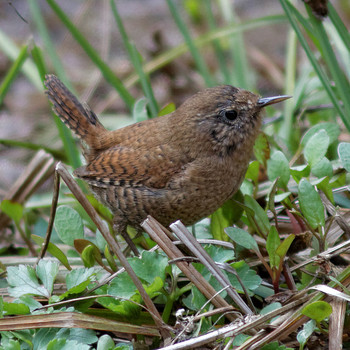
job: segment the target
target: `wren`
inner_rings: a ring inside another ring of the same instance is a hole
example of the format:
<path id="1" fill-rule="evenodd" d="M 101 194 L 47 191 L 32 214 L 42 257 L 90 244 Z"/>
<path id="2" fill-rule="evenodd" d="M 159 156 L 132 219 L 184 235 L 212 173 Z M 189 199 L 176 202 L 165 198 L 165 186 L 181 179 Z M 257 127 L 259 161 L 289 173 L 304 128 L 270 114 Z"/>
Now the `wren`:
<path id="1" fill-rule="evenodd" d="M 97 198 L 111 210 L 114 215 L 114 230 L 126 237 L 127 224 L 140 231 L 140 224 L 149 214 L 165 226 L 180 219 L 185 225 L 190 225 L 211 214 L 217 209 L 238 190 L 246 172 L 255 140 L 259 132 L 262 120 L 261 111 L 263 107 L 285 100 L 291 96 L 281 96 L 262 98 L 251 92 L 228 85 L 224 85 L 206 89 L 197 93 L 188 99 L 175 111 L 170 114 L 141 122 L 113 131 L 105 129 L 94 112 L 86 106 L 81 104 L 56 76 L 48 75 L 45 82 L 47 96 L 52 103 L 54 110 L 65 124 L 84 142 L 86 165 L 75 170 L 74 174 L 87 182 Z"/>

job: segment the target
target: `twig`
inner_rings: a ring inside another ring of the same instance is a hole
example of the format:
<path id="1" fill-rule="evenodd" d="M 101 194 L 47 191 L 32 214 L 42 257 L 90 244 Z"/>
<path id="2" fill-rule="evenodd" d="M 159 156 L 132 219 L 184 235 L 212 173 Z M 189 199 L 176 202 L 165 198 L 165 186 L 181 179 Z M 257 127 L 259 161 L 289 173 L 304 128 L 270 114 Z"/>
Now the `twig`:
<path id="1" fill-rule="evenodd" d="M 163 322 L 159 313 L 151 299 L 146 292 L 141 282 L 138 278 L 124 255 L 117 242 L 110 233 L 105 223 L 100 218 L 91 204 L 87 199 L 79 187 L 62 163 L 57 163 L 56 169 L 63 180 L 87 213 L 95 224 L 113 252 L 117 257 L 131 278 L 140 293 L 140 294 L 144 301 L 147 308 L 159 330 L 164 340 L 165 339 L 170 338 L 170 333 Z"/>

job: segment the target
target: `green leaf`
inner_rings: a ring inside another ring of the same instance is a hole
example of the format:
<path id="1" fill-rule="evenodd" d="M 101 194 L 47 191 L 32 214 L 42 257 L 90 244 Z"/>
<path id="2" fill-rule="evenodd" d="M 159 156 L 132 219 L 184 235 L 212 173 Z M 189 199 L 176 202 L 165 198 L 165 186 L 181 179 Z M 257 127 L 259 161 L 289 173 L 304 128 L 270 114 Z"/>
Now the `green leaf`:
<path id="1" fill-rule="evenodd" d="M 271 228 L 266 241 L 266 249 L 268 253 L 270 260 L 270 265 L 272 268 L 276 268 L 279 266 L 280 262 L 280 258 L 276 253 L 276 251 L 280 244 L 280 238 L 277 230 L 275 226 L 271 226 Z"/>
<path id="2" fill-rule="evenodd" d="M 259 172 L 259 168 L 260 166 L 258 161 L 251 161 L 249 165 L 247 171 L 245 175 L 246 180 L 247 178 L 252 180 L 254 184 L 257 184 L 258 182 Z"/>
<path id="3" fill-rule="evenodd" d="M 266 166 L 266 160 L 270 158 L 270 148 L 268 140 L 266 134 L 262 133 L 260 133 L 257 138 L 254 145 L 254 149 L 253 147 L 255 157 L 259 163 L 265 166 Z"/>
<path id="4" fill-rule="evenodd" d="M 260 277 L 254 269 L 251 269 L 247 263 L 243 261 L 239 261 L 232 264 L 231 263 L 231 267 L 235 269 L 237 274 L 242 282 L 246 289 L 252 291 L 259 287 L 261 285 L 262 281 L 261 277 Z M 238 282 L 237 278 L 234 274 L 228 273 L 228 277 L 231 283 L 237 291 L 243 292 L 241 284 Z"/>
<path id="5" fill-rule="evenodd" d="M 169 103 L 165 106 L 159 111 L 158 116 L 161 116 L 169 114 L 175 111 L 176 109 L 176 107 L 174 103 Z"/>
<path id="6" fill-rule="evenodd" d="M 295 166 L 290 168 L 290 172 L 294 180 L 298 183 L 304 177 L 308 177 L 310 174 L 310 165 L 308 164 L 304 165 Z"/>
<path id="7" fill-rule="evenodd" d="M 59 266 L 57 262 L 52 261 L 48 261 L 41 259 L 38 264 L 36 268 L 36 271 L 37 275 L 43 283 L 45 287 L 51 295 L 51 294 L 53 290 L 53 285 L 59 270 Z"/>
<path id="8" fill-rule="evenodd" d="M 48 290 L 40 285 L 36 276 L 35 271 L 31 266 L 19 265 L 18 267 L 10 266 L 7 269 L 7 280 L 10 286 L 8 289 L 10 295 L 14 297 L 19 297 L 23 295 L 30 294 L 41 296 L 48 298 L 50 297 Z"/>
<path id="9" fill-rule="evenodd" d="M 325 155 L 327 151 L 329 144 L 329 137 L 327 133 L 324 129 L 321 129 L 310 138 L 306 144 L 304 150 L 304 154 L 305 158 L 310 165 L 311 167 L 319 162 Z"/>
<path id="10" fill-rule="evenodd" d="M 56 258 L 69 270 L 71 270 L 72 269 L 69 264 L 68 260 L 66 256 L 62 251 L 61 249 L 60 249 L 54 244 L 50 242 L 49 242 L 47 250 L 52 256 Z M 42 245 L 43 244 L 45 240 L 42 237 L 32 234 L 31 237 L 38 245 Z"/>
<path id="11" fill-rule="evenodd" d="M 316 324 L 315 320 L 311 319 L 303 325 L 303 329 L 297 334 L 297 341 L 301 344 L 302 348 L 303 348 L 312 334 L 315 330 L 316 328 Z"/>
<path id="12" fill-rule="evenodd" d="M 270 223 L 266 213 L 263 209 L 257 202 L 255 199 L 250 196 L 246 195 L 244 197 L 244 202 L 246 206 L 253 210 L 254 214 L 254 220 L 252 220 L 252 225 L 253 223 L 254 227 L 257 225 L 259 230 L 258 231 L 262 232 L 266 238 L 270 230 Z M 247 211 L 248 219 L 250 215 Z"/>
<path id="13" fill-rule="evenodd" d="M 302 310 L 302 314 L 316 321 L 316 322 L 320 322 L 331 314 L 333 310 L 330 304 L 324 301 L 317 301 L 305 306 Z"/>
<path id="14" fill-rule="evenodd" d="M 107 334 L 103 334 L 99 339 L 98 341 L 96 350 L 112 350 L 115 348 L 115 344 L 111 336 Z"/>
<path id="15" fill-rule="evenodd" d="M 298 188 L 300 208 L 302 212 L 306 219 L 309 223 L 312 228 L 315 229 L 319 226 L 325 226 L 324 207 L 320 197 L 318 193 L 315 189 L 306 179 L 302 179 L 299 184 L 299 188 Z"/>
<path id="16" fill-rule="evenodd" d="M 96 261 L 100 266 L 104 267 L 104 263 L 103 263 L 101 254 L 98 248 L 95 244 L 88 240 L 84 239 L 76 239 L 74 242 L 74 246 L 76 249 L 81 255 L 85 265 L 85 267 L 93 267 Z"/>
<path id="17" fill-rule="evenodd" d="M 243 200 L 241 192 L 237 192 L 234 197 L 235 200 L 231 199 L 228 200 L 218 209 L 210 216 L 210 230 L 214 238 L 220 240 L 226 240 L 227 236 L 225 235 L 224 230 L 227 227 L 232 226 L 235 222 L 239 220 L 243 212 L 243 208 L 237 204 L 236 199 L 240 196 L 239 200 Z"/>
<path id="18" fill-rule="evenodd" d="M 137 257 L 132 258 L 128 259 L 131 266 L 138 277 L 145 281 L 149 283 L 153 283 L 155 278 L 159 277 L 163 280 L 165 280 L 165 270 L 168 264 L 168 259 L 164 256 L 156 252 L 151 252 L 146 250 L 141 253 L 141 258 Z"/>
<path id="19" fill-rule="evenodd" d="M 68 290 L 74 287 L 78 286 L 82 283 L 86 282 L 90 282 L 91 278 L 95 273 L 95 269 L 93 268 L 79 268 L 71 271 L 67 274 L 66 278 L 66 282 L 67 288 Z"/>
<path id="20" fill-rule="evenodd" d="M 23 216 L 23 212 L 24 210 L 23 206 L 19 203 L 8 200 L 3 200 L 0 205 L 0 209 L 8 216 L 17 223 L 19 223 L 19 222 Z"/>
<path id="21" fill-rule="evenodd" d="M 62 300 L 73 294 L 79 294 L 83 292 L 91 282 L 95 275 L 94 268 L 79 268 L 71 271 L 67 274 L 66 279 L 67 291 L 59 296 L 59 300 Z"/>
<path id="22" fill-rule="evenodd" d="M 333 173 L 333 169 L 330 161 L 325 157 L 322 158 L 322 159 L 311 167 L 311 171 L 315 176 L 319 178 L 327 176 L 330 178 L 332 177 Z"/>
<path id="23" fill-rule="evenodd" d="M 140 122 L 148 119 L 147 106 L 148 102 L 147 98 L 143 97 L 136 101 L 133 108 L 133 120 L 136 122 Z"/>
<path id="24" fill-rule="evenodd" d="M 323 122 L 314 126 L 307 131 L 303 137 L 301 141 L 301 144 L 304 148 L 312 136 L 314 136 L 318 131 L 322 130 L 326 131 L 329 138 L 329 144 L 331 144 L 337 140 L 340 134 L 340 128 L 337 124 L 330 122 Z"/>
<path id="25" fill-rule="evenodd" d="M 84 238 L 84 229 L 83 225 L 82 220 L 77 211 L 68 206 L 63 205 L 58 208 L 56 212 L 55 223 L 54 221 L 56 231 L 63 243 L 64 243 L 70 246 L 74 246 L 74 239 L 80 239 Z"/>
<path id="26" fill-rule="evenodd" d="M 333 195 L 332 186 L 330 183 L 330 178 L 328 177 L 323 177 L 325 178 L 318 179 L 312 182 L 312 186 L 313 185 L 317 186 L 318 189 L 324 192 L 324 193 L 330 201 L 334 204 L 334 199 Z"/>
<path id="27" fill-rule="evenodd" d="M 125 272 L 123 272 L 112 280 L 109 285 L 108 288 L 108 294 L 111 295 L 121 298 L 129 299 L 136 293 L 137 289 L 133 282 L 132 281 L 131 277 Z"/>
<path id="28" fill-rule="evenodd" d="M 284 154 L 280 151 L 275 151 L 272 155 L 267 161 L 267 172 L 269 180 L 272 181 L 279 177 L 279 179 L 277 183 L 279 187 L 287 188 L 290 176 L 289 162 L 288 161 Z"/>
<path id="29" fill-rule="evenodd" d="M 6 341 L 6 349 L 5 347 L 1 347 L 0 349 L 3 350 L 21 350 L 21 348 L 20 344 L 17 340 L 11 339 L 9 339 L 7 343 Z"/>
<path id="30" fill-rule="evenodd" d="M 338 154 L 341 161 L 345 170 L 349 172 L 350 172 L 350 143 L 347 143 L 343 142 L 338 145 Z"/>
<path id="31" fill-rule="evenodd" d="M 258 250 L 258 246 L 254 238 L 249 233 L 242 229 L 235 227 L 229 227 L 225 229 L 226 234 L 236 243 L 247 249 Z"/>
<path id="32" fill-rule="evenodd" d="M 8 316 L 9 315 L 25 315 L 30 313 L 30 308 L 26 305 L 22 303 L 12 302 L 13 303 L 5 302 L 4 303 L 3 307 L 4 315 Z"/>
<path id="33" fill-rule="evenodd" d="M 276 255 L 279 256 L 281 262 L 284 258 L 285 257 L 290 246 L 295 238 L 295 236 L 294 234 L 290 234 L 287 238 L 285 238 L 281 244 L 280 244 L 276 250 Z"/>

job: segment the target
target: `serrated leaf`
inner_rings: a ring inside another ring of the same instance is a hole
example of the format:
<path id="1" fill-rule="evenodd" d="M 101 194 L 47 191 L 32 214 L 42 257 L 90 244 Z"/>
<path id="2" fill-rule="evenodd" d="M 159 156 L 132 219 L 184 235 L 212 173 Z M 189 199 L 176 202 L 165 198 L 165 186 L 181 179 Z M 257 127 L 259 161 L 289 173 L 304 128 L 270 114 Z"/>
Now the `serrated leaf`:
<path id="1" fill-rule="evenodd" d="M 290 174 L 289 163 L 287 159 L 284 154 L 280 151 L 275 151 L 267 161 L 267 171 L 268 177 L 270 181 L 274 181 L 276 178 L 280 178 L 279 179 L 277 183 L 279 187 L 287 188 L 288 183 L 290 178 Z"/>
<path id="2" fill-rule="evenodd" d="M 84 229 L 83 225 L 82 220 L 77 211 L 72 208 L 64 205 L 57 208 L 55 220 L 54 224 L 56 231 L 63 243 L 68 244 L 66 245 L 74 246 L 74 239 L 80 239 L 84 238 Z"/>
<path id="3" fill-rule="evenodd" d="M 141 255 L 141 258 L 137 257 L 132 258 L 128 259 L 130 264 L 137 276 L 143 280 L 147 281 L 149 283 L 153 283 L 155 278 L 160 277 L 163 281 L 165 278 L 165 269 L 168 264 L 168 260 L 165 256 L 161 255 L 157 252 L 143 251 Z"/>
<path id="4" fill-rule="evenodd" d="M 235 227 L 229 227 L 225 229 L 226 234 L 236 243 L 247 249 L 258 250 L 258 246 L 255 240 L 249 233 L 242 229 Z"/>
<path id="5" fill-rule="evenodd" d="M 30 308 L 26 305 L 22 303 L 11 302 L 13 303 L 4 302 L 3 309 L 5 315 L 25 315 L 30 313 Z"/>
<path id="6" fill-rule="evenodd" d="M 329 144 L 329 138 L 327 132 L 323 129 L 321 129 L 309 139 L 305 146 L 304 151 L 304 156 L 307 161 L 310 165 L 311 167 L 319 162 L 325 155 L 327 151 Z"/>
<path id="7" fill-rule="evenodd" d="M 36 276 L 35 271 L 31 266 L 20 265 L 17 267 L 11 266 L 6 269 L 8 274 L 7 279 L 10 287 L 8 289 L 10 295 L 14 297 L 18 297 L 29 294 L 41 296 L 48 298 L 50 297 L 48 290 L 39 284 L 38 280 Z"/>
<path id="8" fill-rule="evenodd" d="M 320 197 L 318 193 L 315 189 L 306 179 L 302 179 L 299 184 L 298 190 L 299 196 L 300 209 L 312 228 L 315 229 L 319 226 L 325 226 L 324 207 Z"/>
<path id="9" fill-rule="evenodd" d="M 17 223 L 20 221 L 23 216 L 23 210 L 24 212 L 23 206 L 19 203 L 8 200 L 3 200 L 0 204 L 0 209 L 8 216 L 14 221 Z"/>
<path id="10" fill-rule="evenodd" d="M 316 322 L 320 322 L 331 314 L 333 310 L 330 304 L 324 301 L 316 301 L 304 307 L 301 312 L 304 315 L 316 321 Z"/>
<path id="11" fill-rule="evenodd" d="M 45 287 L 51 295 L 53 288 L 54 282 L 58 273 L 59 269 L 59 266 L 57 262 L 46 260 L 41 259 L 38 264 L 36 268 L 36 271 L 37 275 L 43 283 Z"/>
<path id="12" fill-rule="evenodd" d="M 350 143 L 347 143 L 343 142 L 338 145 L 338 154 L 341 161 L 345 170 L 349 172 L 350 172 Z"/>
<path id="13" fill-rule="evenodd" d="M 66 277 L 66 281 L 67 289 L 70 289 L 81 284 L 83 282 L 90 281 L 90 279 L 95 273 L 95 269 L 93 268 L 79 268 L 73 270 L 68 273 Z"/>
<path id="14" fill-rule="evenodd" d="M 133 282 L 132 281 L 131 277 L 125 272 L 124 272 L 114 278 L 110 283 L 108 289 L 108 294 L 122 298 L 129 299 L 136 293 L 137 289 Z"/>
<path id="15" fill-rule="evenodd" d="M 235 269 L 243 284 L 247 290 L 254 290 L 260 286 L 262 282 L 261 276 L 257 275 L 257 274 L 255 270 L 251 269 L 250 268 L 248 264 L 243 261 L 240 261 L 235 263 L 231 264 L 231 267 Z M 240 283 L 238 281 L 236 276 L 228 272 L 228 276 L 231 283 L 238 291 L 242 291 L 242 287 Z"/>
<path id="16" fill-rule="evenodd" d="M 47 250 L 52 256 L 56 258 L 69 270 L 71 270 L 72 269 L 65 254 L 63 253 L 61 249 L 60 249 L 54 244 L 50 242 L 49 242 Z M 43 244 L 45 240 L 42 237 L 35 235 L 32 234 L 31 237 L 38 245 L 42 245 Z"/>

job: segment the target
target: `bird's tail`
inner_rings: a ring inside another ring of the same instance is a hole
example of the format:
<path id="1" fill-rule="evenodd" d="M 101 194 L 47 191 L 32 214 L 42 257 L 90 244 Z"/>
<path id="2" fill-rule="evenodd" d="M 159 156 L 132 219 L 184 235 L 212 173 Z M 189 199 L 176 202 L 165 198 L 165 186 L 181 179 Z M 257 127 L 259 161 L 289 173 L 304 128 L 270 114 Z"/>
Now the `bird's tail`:
<path id="1" fill-rule="evenodd" d="M 54 75 L 46 75 L 45 85 L 47 89 L 46 93 L 53 106 L 54 111 L 67 126 L 80 138 L 88 145 L 91 150 L 96 150 L 100 148 L 100 137 L 108 131 L 103 126 L 94 112 L 87 106 L 83 106 L 78 100 L 58 78 Z"/>

